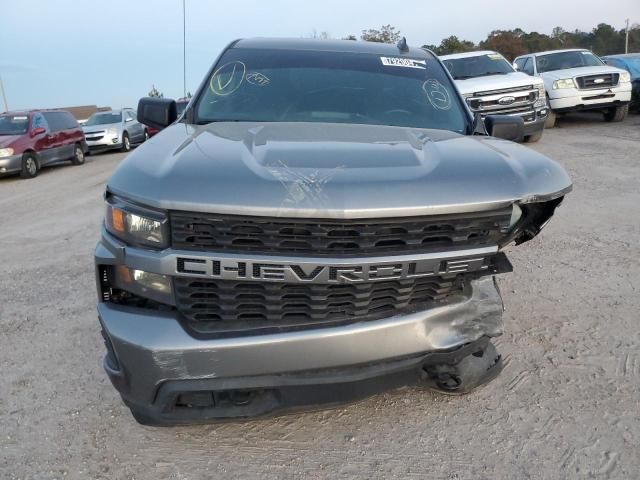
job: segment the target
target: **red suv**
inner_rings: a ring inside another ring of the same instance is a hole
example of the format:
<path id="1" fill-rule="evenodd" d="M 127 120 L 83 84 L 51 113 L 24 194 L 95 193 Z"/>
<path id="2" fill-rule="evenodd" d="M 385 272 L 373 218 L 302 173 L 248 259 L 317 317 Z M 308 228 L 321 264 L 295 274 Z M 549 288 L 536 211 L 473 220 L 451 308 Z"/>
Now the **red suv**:
<path id="1" fill-rule="evenodd" d="M 74 117 L 68 112 L 60 110 L 36 110 L 38 111 L 15 112 L 0 114 L 0 176 L 8 174 L 20 173 L 23 178 L 32 178 L 36 176 L 41 167 L 62 161 L 69 160 L 75 165 L 83 164 L 88 147 L 85 140 L 84 133 Z"/>

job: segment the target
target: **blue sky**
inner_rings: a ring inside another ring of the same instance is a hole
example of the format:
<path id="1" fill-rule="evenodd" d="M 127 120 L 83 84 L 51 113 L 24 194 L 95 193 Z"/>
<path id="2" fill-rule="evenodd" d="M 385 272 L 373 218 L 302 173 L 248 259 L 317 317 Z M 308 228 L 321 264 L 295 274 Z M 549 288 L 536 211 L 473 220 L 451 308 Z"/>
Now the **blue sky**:
<path id="1" fill-rule="evenodd" d="M 145 96 L 153 83 L 168 97 L 182 96 L 182 0 L 0 0 L 0 74 L 3 79 L 10 109 L 37 108 L 91 104 L 114 107 L 135 106 L 139 97 Z M 539 0 L 526 3 L 510 0 L 459 0 L 449 1 L 407 0 L 389 1 L 343 0 L 297 1 L 271 0 L 255 1 L 187 0 L 187 89 L 193 92 L 221 49 L 232 39 L 253 36 L 278 36 L 301 37 L 324 31 L 338 38 L 389 23 L 398 28 L 411 44 L 439 43 L 442 38 L 451 35 L 475 41 L 481 40 L 492 30 L 520 27 L 525 30 L 549 33 L 554 26 L 588 30 L 602 21 L 623 29 L 625 20 L 630 16 L 632 23 L 640 23 L 640 0 L 609 0 L 604 8 L 592 8 L 583 0 Z"/>

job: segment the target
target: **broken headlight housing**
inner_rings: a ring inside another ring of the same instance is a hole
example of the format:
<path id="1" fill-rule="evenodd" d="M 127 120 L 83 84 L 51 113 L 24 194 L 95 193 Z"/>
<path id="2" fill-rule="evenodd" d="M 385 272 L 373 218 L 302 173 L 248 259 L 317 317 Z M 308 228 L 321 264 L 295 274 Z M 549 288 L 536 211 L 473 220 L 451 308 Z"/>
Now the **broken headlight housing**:
<path id="1" fill-rule="evenodd" d="M 166 248 L 168 244 L 169 230 L 167 217 L 164 213 L 134 204 L 115 196 L 110 196 L 107 200 L 105 219 L 105 226 L 107 231 L 127 244 L 135 246 L 148 247 L 159 249 Z"/>

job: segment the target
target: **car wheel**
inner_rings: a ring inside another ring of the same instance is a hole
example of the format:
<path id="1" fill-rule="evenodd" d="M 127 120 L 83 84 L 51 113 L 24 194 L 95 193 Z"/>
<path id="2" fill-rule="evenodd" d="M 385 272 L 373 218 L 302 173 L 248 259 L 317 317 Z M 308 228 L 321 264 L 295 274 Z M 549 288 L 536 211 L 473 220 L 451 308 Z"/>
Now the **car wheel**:
<path id="1" fill-rule="evenodd" d="M 150 137 L 149 133 L 147 129 L 145 129 L 144 134 L 144 138 L 143 142 L 146 142 Z"/>
<path id="2" fill-rule="evenodd" d="M 533 143 L 537 142 L 541 139 L 543 134 L 543 130 L 540 131 L 535 133 L 527 136 L 525 136 L 525 142 L 528 143 Z"/>
<path id="3" fill-rule="evenodd" d="M 37 159 L 33 153 L 28 152 L 23 155 L 22 160 L 22 165 L 21 174 L 20 174 L 22 178 L 33 178 L 37 176 L 39 170 L 38 165 Z"/>
<path id="4" fill-rule="evenodd" d="M 127 132 L 123 132 L 121 151 L 126 152 L 130 151 L 131 149 L 131 145 L 129 136 Z"/>
<path id="5" fill-rule="evenodd" d="M 76 144 L 74 147 L 74 155 L 72 158 L 72 164 L 75 165 L 81 165 L 85 163 L 85 155 L 83 150 L 80 144 Z"/>
<path id="6" fill-rule="evenodd" d="M 553 111 L 549 111 L 549 112 L 545 120 L 544 128 L 548 128 L 549 129 L 554 128 L 555 124 L 556 124 L 557 116 Z"/>
<path id="7" fill-rule="evenodd" d="M 627 117 L 628 113 L 628 103 L 627 105 L 612 108 L 606 111 L 604 115 L 605 121 L 610 122 L 621 122 Z"/>

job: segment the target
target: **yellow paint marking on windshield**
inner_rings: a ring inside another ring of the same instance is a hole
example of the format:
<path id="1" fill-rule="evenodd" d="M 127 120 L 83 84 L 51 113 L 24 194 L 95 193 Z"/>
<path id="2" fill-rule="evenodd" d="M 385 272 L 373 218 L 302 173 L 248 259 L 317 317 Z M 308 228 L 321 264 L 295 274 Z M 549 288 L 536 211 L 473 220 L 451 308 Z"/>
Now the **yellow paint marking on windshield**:
<path id="1" fill-rule="evenodd" d="M 218 68 L 213 74 L 210 81 L 210 89 L 213 94 L 220 96 L 229 95 L 238 89 L 244 80 L 246 72 L 246 65 L 240 61 L 235 61 L 226 64 Z"/>

